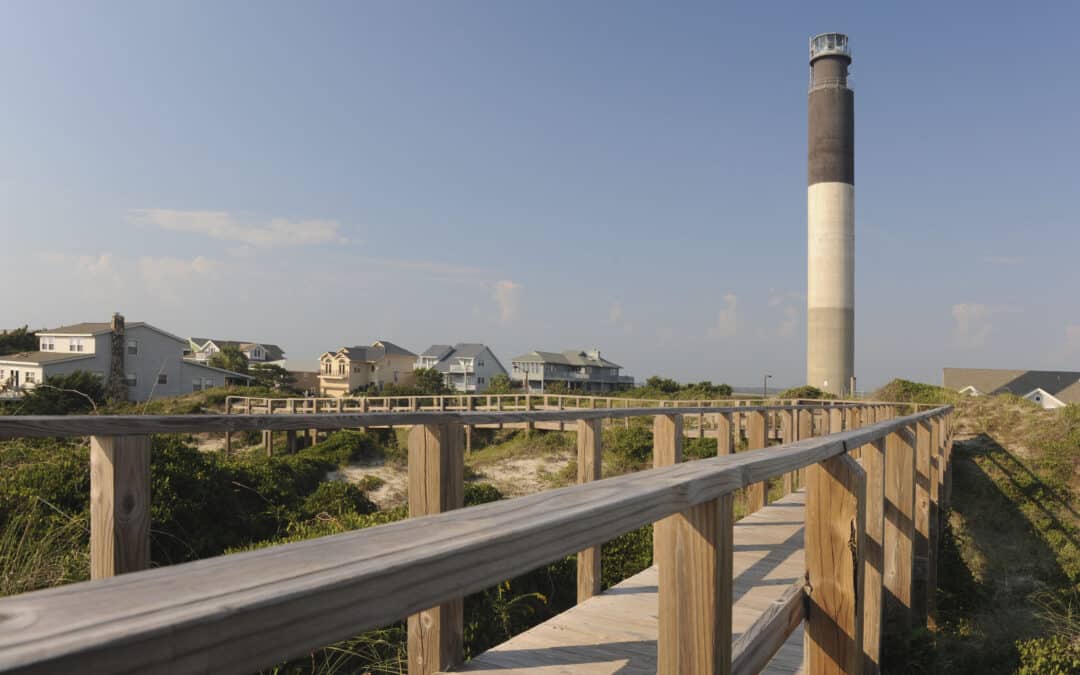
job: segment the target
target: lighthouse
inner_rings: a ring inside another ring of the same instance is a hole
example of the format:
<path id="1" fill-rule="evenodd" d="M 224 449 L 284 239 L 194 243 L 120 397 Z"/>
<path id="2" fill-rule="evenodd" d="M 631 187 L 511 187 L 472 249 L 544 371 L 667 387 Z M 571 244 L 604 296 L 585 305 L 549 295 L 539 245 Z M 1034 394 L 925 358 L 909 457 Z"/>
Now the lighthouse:
<path id="1" fill-rule="evenodd" d="M 808 99 L 808 238 L 807 333 L 807 383 L 835 395 L 846 396 L 854 393 L 854 127 L 853 92 L 848 85 L 848 70 L 852 60 L 847 36 L 839 33 L 824 33 L 810 39 L 810 83 Z"/>

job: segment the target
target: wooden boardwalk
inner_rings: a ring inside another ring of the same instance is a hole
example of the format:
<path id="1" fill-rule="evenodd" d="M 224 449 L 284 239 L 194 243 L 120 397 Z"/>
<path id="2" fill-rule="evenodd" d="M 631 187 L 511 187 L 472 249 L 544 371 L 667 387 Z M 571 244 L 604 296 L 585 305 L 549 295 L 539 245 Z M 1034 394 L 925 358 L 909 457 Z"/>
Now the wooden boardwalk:
<path id="1" fill-rule="evenodd" d="M 584 673 L 590 675 L 631 675 L 656 673 L 658 622 L 657 569 L 655 565 L 604 592 L 486 652 L 453 672 L 476 672 L 530 675 L 553 675 L 557 673 Z M 750 627 L 760 614 L 792 584 L 804 577 L 803 533 L 805 493 L 800 490 L 739 521 L 734 528 L 734 546 L 733 633 L 735 637 Z M 803 626 L 799 626 L 769 664 L 766 673 L 801 673 L 803 660 Z"/>

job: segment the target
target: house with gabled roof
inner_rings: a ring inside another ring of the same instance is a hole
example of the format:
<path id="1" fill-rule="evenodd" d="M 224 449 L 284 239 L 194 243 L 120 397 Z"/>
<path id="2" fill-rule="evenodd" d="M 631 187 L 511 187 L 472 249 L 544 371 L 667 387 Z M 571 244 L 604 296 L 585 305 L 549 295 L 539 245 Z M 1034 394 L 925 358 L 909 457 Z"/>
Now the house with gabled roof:
<path id="1" fill-rule="evenodd" d="M 944 368 L 943 373 L 943 385 L 965 395 L 976 396 L 1008 393 L 1028 399 L 1044 408 L 1059 408 L 1071 404 L 1080 404 L 1080 371 L 1056 371 L 956 368 Z"/>
<path id="2" fill-rule="evenodd" d="M 493 377 L 500 374 L 508 375 L 507 371 L 488 346 L 477 343 L 459 343 L 454 345 L 432 345 L 417 358 L 415 367 L 433 369 L 442 373 L 447 386 L 455 391 L 466 393 L 481 393 L 487 389 Z"/>
<path id="3" fill-rule="evenodd" d="M 548 352 L 536 350 L 512 359 L 511 380 L 528 391 L 544 391 L 553 383 L 558 383 L 571 390 L 595 393 L 611 392 L 632 388 L 634 384 L 633 377 L 620 374 L 621 366 L 601 356 L 599 349 L 587 350 L 568 350 L 561 352 Z"/>
<path id="4" fill-rule="evenodd" d="M 216 368 L 183 357 L 188 341 L 145 322 L 126 323 L 123 316 L 115 314 L 111 322 L 85 322 L 37 332 L 39 350 L 0 356 L 0 394 L 9 397 L 17 396 L 44 383 L 48 377 L 86 371 L 101 378 L 112 397 L 134 401 L 178 395 L 231 384 L 242 384 L 250 381 L 250 376 Z"/>
<path id="5" fill-rule="evenodd" d="M 366 390 L 372 387 L 379 390 L 390 384 L 407 385 L 414 383 L 413 370 L 418 355 L 386 340 L 377 340 L 369 346 L 344 347 L 334 352 L 326 352 L 320 357 L 319 386 L 321 396 L 334 397 L 346 396 L 359 389 Z"/>
<path id="6" fill-rule="evenodd" d="M 276 344 L 247 341 L 226 340 L 194 337 L 188 337 L 189 344 L 188 351 L 191 357 L 200 362 L 208 362 L 213 355 L 226 348 L 232 347 L 237 349 L 246 356 L 250 365 L 258 364 L 275 365 L 284 368 L 286 364 L 285 354 L 282 348 Z"/>

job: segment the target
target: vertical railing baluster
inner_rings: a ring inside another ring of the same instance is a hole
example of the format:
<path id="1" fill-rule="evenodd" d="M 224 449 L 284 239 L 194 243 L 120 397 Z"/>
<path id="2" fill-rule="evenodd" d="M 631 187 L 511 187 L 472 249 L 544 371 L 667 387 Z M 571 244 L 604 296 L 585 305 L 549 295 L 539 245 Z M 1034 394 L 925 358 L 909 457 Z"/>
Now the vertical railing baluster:
<path id="1" fill-rule="evenodd" d="M 747 446 L 749 450 L 762 449 L 766 447 L 766 419 L 764 411 L 750 411 L 748 415 L 748 437 Z M 747 513 L 752 514 L 767 505 L 768 485 L 767 481 L 750 484 L 746 489 L 747 499 Z"/>
<path id="2" fill-rule="evenodd" d="M 807 672 L 812 675 L 831 673 L 860 674 L 863 662 L 862 638 L 863 622 L 861 607 L 866 499 L 866 474 L 856 461 L 844 453 L 808 468 L 805 537 L 805 550 L 809 599 L 805 639 Z"/>
<path id="3" fill-rule="evenodd" d="M 601 419 L 594 420 L 579 420 L 577 424 L 577 449 L 578 483 L 581 484 L 601 479 L 602 437 Z M 577 560 L 577 602 L 582 602 L 600 593 L 602 577 L 601 562 L 601 545 L 597 544 L 578 553 Z"/>
<path id="4" fill-rule="evenodd" d="M 914 431 L 908 426 L 888 434 L 886 441 L 884 555 L 885 608 L 888 630 L 896 630 L 906 634 L 912 627 L 911 606 L 914 529 Z"/>
<path id="5" fill-rule="evenodd" d="M 448 423 L 416 425 L 411 428 L 408 438 L 408 487 L 409 513 L 411 517 L 436 514 L 464 507 L 464 469 L 463 432 L 461 423 Z M 408 616 L 408 662 L 410 675 L 430 675 L 450 668 L 463 661 L 463 598 L 458 598 Z"/>
<path id="6" fill-rule="evenodd" d="M 119 436 L 92 436 L 90 446 L 90 563 L 91 579 L 104 579 L 115 575 L 147 569 L 150 563 L 150 469 L 151 435 L 123 435 Z"/>

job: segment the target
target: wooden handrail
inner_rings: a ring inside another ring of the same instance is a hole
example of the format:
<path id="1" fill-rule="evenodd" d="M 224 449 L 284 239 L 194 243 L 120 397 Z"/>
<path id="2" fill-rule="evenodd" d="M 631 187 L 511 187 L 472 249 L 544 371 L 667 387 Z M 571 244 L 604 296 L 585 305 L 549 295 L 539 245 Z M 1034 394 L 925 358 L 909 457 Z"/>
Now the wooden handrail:
<path id="1" fill-rule="evenodd" d="M 705 459 L 327 537 L 61 587 L 0 599 L 0 668 L 30 672 L 77 670 L 83 672 L 170 671 L 249 672 L 480 590 L 568 554 L 579 551 L 639 527 L 723 497 L 737 489 L 834 458 L 922 421 L 949 414 L 951 407 L 941 408 L 761 451 Z M 408 415 L 432 424 L 460 419 L 558 419 L 566 413 L 578 419 L 659 414 L 657 410 L 622 410 L 513 413 L 419 413 Z M 0 434 L 28 428 L 44 436 L 93 434 L 78 424 L 108 422 L 108 417 L 82 417 L 63 434 L 49 433 L 42 417 L 28 427 L 0 426 Z M 668 408 L 662 415 L 697 413 L 699 408 Z M 306 427 L 324 416 L 300 414 Z M 356 415 L 369 423 L 375 415 Z"/>
<path id="2" fill-rule="evenodd" d="M 657 408 L 616 408 L 537 411 L 516 410 L 496 411 L 455 411 L 267 414 L 145 415 L 0 416 L 0 439 L 40 437 L 72 437 L 96 435 L 134 435 L 164 433 L 232 432 L 253 430 L 276 431 L 311 429 L 323 430 L 369 426 L 405 426 L 453 422 L 469 425 L 523 422 L 552 422 L 653 416 L 659 413 Z M 764 406 L 715 407 L 677 406 L 660 409 L 665 414 L 681 414 L 747 412 L 789 409 L 793 406 Z M 816 406 L 799 405 L 794 409 L 816 409 Z"/>

